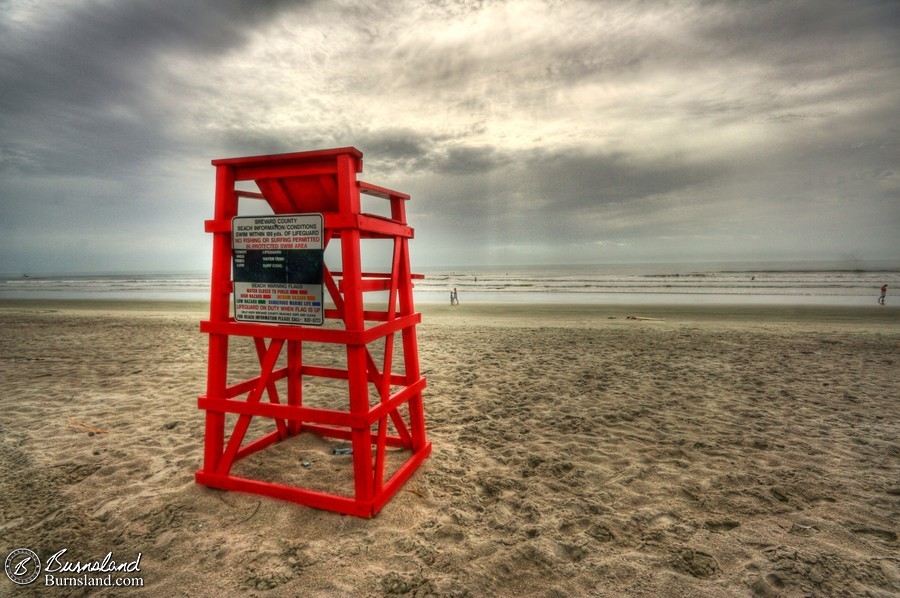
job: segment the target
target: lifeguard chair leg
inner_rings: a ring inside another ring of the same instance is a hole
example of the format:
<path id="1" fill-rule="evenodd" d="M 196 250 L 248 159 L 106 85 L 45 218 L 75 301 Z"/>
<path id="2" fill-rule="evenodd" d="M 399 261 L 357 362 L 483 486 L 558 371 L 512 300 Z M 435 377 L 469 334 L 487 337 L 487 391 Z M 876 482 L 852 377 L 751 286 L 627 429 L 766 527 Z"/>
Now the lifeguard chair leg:
<path id="1" fill-rule="evenodd" d="M 216 232 L 213 239 L 213 256 L 211 274 L 210 321 L 226 321 L 230 314 L 231 248 L 231 237 L 229 233 Z M 224 334 L 210 334 L 209 341 L 207 383 L 207 397 L 220 397 L 224 395 L 227 379 L 229 336 Z M 206 411 L 204 454 L 204 469 L 209 472 L 216 471 L 223 450 L 224 442 L 225 413 Z M 235 178 L 233 168 L 217 166 L 214 215 L 216 220 L 228 220 L 237 215 L 237 198 L 234 192 Z"/>
<path id="2" fill-rule="evenodd" d="M 360 235 L 358 230 L 350 229 L 342 232 L 341 241 L 343 280 L 344 323 L 347 331 L 362 331 L 365 327 L 363 308 L 362 291 L 359 285 L 361 278 Z M 348 344 L 346 348 L 347 360 L 349 401 L 350 412 L 363 418 L 367 417 L 370 409 L 366 358 L 368 351 L 364 345 Z M 355 489 L 356 501 L 370 503 L 373 497 L 371 429 L 367 426 L 353 428 L 351 432 L 353 454 Z"/>
<path id="3" fill-rule="evenodd" d="M 302 341 L 288 341 L 288 405 L 298 407 L 302 406 Z M 287 425 L 288 427 L 288 434 L 292 436 L 299 434 L 301 430 L 301 422 L 297 420 L 289 420 Z"/>
<path id="4" fill-rule="evenodd" d="M 400 311 L 401 315 L 407 315 L 415 313 L 412 282 L 407 238 L 400 239 L 401 247 L 401 274 L 400 279 L 402 283 L 399 289 Z M 402 338 L 407 385 L 415 383 L 421 376 L 419 363 L 416 330 L 415 325 L 402 329 Z M 412 438 L 412 447 L 414 451 L 422 450 L 426 444 L 424 409 L 422 396 L 422 392 L 417 392 L 408 403 L 409 416 Z"/>

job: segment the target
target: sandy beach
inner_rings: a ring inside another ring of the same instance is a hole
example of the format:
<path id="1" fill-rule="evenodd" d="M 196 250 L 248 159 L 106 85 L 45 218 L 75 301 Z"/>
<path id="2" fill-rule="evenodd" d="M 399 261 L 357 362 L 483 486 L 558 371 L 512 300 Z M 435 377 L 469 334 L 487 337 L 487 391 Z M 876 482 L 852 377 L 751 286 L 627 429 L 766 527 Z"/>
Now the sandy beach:
<path id="1" fill-rule="evenodd" d="M 432 456 L 376 518 L 367 521 L 251 495 L 208 489 L 193 482 L 202 458 L 204 418 L 196 399 L 205 389 L 207 338 L 198 330 L 205 306 L 192 303 L 0 301 L 0 557 L 26 547 L 44 559 L 66 547 L 71 558 L 133 560 L 139 552 L 143 590 L 93 589 L 95 595 L 135 595 L 379 596 L 897 596 L 900 592 L 900 422 L 896 413 L 900 391 L 900 309 L 894 306 L 853 307 L 550 305 L 421 305 L 420 357 L 428 382 L 424 397 Z M 254 455 L 256 468 L 287 477 L 336 465 L 324 441 L 306 435 Z M 28 596 L 46 592 L 42 578 L 21 587 L 0 574 L 0 596 Z M 251 373 L 257 360 L 249 345 L 233 351 Z M 85 588 L 55 588 L 54 595 L 85 595 Z"/>

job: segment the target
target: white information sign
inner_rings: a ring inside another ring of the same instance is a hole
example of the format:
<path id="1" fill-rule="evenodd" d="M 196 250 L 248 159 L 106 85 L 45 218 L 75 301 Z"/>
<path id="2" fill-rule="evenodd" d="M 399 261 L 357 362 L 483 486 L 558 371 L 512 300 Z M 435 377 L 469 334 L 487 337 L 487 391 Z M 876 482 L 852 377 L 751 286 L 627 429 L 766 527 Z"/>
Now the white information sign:
<path id="1" fill-rule="evenodd" d="M 234 286 L 234 311 L 236 321 L 284 324 L 319 325 L 324 324 L 324 217 L 317 214 L 281 214 L 269 216 L 235 217 L 232 222 L 233 275 Z"/>

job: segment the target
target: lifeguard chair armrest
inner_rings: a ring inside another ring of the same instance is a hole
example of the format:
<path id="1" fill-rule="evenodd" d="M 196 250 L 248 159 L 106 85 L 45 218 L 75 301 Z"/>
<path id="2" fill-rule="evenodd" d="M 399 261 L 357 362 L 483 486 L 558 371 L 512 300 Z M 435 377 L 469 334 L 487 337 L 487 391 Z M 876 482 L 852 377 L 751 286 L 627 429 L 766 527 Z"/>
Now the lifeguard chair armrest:
<path id="1" fill-rule="evenodd" d="M 385 199 L 391 199 L 393 198 L 405 200 L 410 200 L 410 195 L 392 190 L 362 181 L 358 181 L 358 185 L 360 192 L 368 195 Z"/>

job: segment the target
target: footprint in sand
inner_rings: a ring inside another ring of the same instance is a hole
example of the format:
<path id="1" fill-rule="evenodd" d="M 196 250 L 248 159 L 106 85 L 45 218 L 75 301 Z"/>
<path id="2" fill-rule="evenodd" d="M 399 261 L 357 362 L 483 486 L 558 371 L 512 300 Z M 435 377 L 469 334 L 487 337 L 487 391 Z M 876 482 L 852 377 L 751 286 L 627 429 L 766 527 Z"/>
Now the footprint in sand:
<path id="1" fill-rule="evenodd" d="M 597 524 L 592 527 L 585 533 L 597 541 L 602 543 L 609 542 L 615 539 L 615 536 L 609 528 L 601 524 Z"/>
<path id="2" fill-rule="evenodd" d="M 555 553 L 561 558 L 573 562 L 578 562 L 582 560 L 590 554 L 590 551 L 581 545 L 574 545 L 561 543 L 556 546 Z"/>
<path id="3" fill-rule="evenodd" d="M 573 535 L 587 530 L 591 524 L 590 519 L 582 518 L 572 521 L 562 523 L 559 527 L 560 532 L 566 535 Z"/>
<path id="4" fill-rule="evenodd" d="M 437 528 L 433 533 L 433 538 L 439 542 L 447 544 L 456 544 L 463 541 L 466 537 L 462 529 L 457 526 L 448 524 Z"/>
<path id="5" fill-rule="evenodd" d="M 711 531 L 721 533 L 729 531 L 740 526 L 739 522 L 731 520 L 723 520 L 719 521 L 707 521 L 703 524 L 705 528 Z"/>
<path id="6" fill-rule="evenodd" d="M 784 582 L 778 574 L 774 573 L 770 573 L 756 579 L 754 583 L 750 586 L 754 596 L 765 597 L 776 596 L 780 595 L 781 591 L 785 586 Z"/>
<path id="7" fill-rule="evenodd" d="M 677 519 L 672 513 L 663 513 L 655 516 L 650 520 L 649 525 L 651 529 L 671 527 L 677 523 Z"/>
<path id="8" fill-rule="evenodd" d="M 686 549 L 678 552 L 671 563 L 672 568 L 681 573 L 684 573 L 696 578 L 707 579 L 719 575 L 721 570 L 715 558 L 711 555 L 703 552 Z"/>

